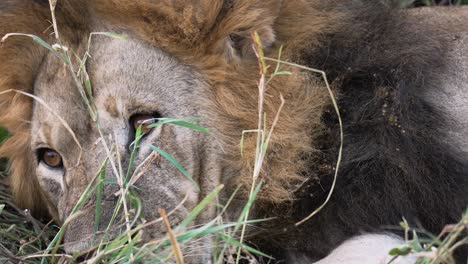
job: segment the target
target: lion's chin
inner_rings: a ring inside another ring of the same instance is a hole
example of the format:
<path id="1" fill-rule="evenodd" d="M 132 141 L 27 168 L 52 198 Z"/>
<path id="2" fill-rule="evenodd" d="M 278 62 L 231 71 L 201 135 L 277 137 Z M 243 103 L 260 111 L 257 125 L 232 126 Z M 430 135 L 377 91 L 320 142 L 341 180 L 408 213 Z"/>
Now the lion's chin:
<path id="1" fill-rule="evenodd" d="M 88 241 L 78 241 L 74 242 L 64 243 L 63 247 L 65 251 L 67 254 L 71 254 L 79 252 L 80 253 L 91 252 L 93 251 L 93 247 L 95 244 L 92 239 Z M 88 254 L 86 255 L 90 255 L 92 254 Z"/>
<path id="2" fill-rule="evenodd" d="M 213 263 L 212 258 L 211 243 L 206 243 L 202 242 L 202 244 L 198 243 L 196 247 L 186 247 L 181 249 L 183 257 L 184 263 L 193 264 L 206 263 L 208 264 Z M 96 246 L 95 248 L 95 243 L 89 242 L 83 241 L 85 242 L 74 242 L 68 243 L 64 245 L 64 249 L 66 253 L 71 255 L 75 254 L 79 251 L 79 257 L 75 260 L 78 262 L 84 262 L 88 260 L 92 260 L 95 256 Z M 151 256 L 147 256 L 149 257 L 143 259 L 142 262 L 136 262 L 139 263 L 144 263 L 147 261 L 152 260 Z"/>
<path id="3" fill-rule="evenodd" d="M 93 234 L 93 233 L 86 235 L 82 229 L 80 233 L 74 228 L 77 227 L 72 225 L 64 237 L 63 249 L 67 254 L 78 256 L 76 260 L 78 262 L 83 262 L 94 259 L 97 246 L 103 237 L 103 233 L 97 234 Z M 194 264 L 203 263 L 212 263 L 213 253 L 212 248 L 214 244 L 213 237 L 208 236 L 189 241 L 184 244 L 179 245 L 181 249 L 184 261 L 184 263 Z M 166 235 L 162 226 L 157 225 L 150 228 L 145 228 L 138 232 L 141 236 L 139 241 L 136 243 L 150 243 L 153 241 L 161 241 Z M 126 230 L 120 229 L 107 233 L 105 240 L 110 241 Z M 142 263 L 151 260 L 151 254 L 140 263 Z M 135 238 L 135 233 L 132 238 Z"/>

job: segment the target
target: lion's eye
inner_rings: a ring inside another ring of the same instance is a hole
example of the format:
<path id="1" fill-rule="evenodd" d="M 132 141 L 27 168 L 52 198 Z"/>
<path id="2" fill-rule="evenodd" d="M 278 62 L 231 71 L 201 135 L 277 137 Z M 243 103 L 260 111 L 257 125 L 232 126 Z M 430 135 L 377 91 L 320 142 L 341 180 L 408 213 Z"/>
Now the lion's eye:
<path id="1" fill-rule="evenodd" d="M 63 163 L 62 158 L 59 153 L 54 150 L 46 148 L 38 150 L 38 156 L 39 162 L 42 162 L 49 167 L 52 168 L 56 169 L 63 168 Z"/>
<path id="2" fill-rule="evenodd" d="M 147 127 L 150 125 L 157 122 L 159 115 L 155 114 L 154 115 L 144 114 L 135 114 L 137 115 L 133 115 L 130 119 L 130 122 L 135 132 L 140 125 L 142 126 L 141 131 L 143 136 L 144 135 L 150 133 L 152 129 L 152 128 Z"/>

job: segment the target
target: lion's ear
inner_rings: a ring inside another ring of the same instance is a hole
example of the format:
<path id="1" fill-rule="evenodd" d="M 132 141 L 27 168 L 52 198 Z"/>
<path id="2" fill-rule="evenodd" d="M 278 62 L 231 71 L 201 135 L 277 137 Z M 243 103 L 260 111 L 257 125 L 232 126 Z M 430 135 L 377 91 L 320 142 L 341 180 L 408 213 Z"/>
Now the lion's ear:
<path id="1" fill-rule="evenodd" d="M 236 32 L 229 34 L 226 40 L 226 44 L 228 49 L 227 51 L 230 57 L 237 57 L 244 58 L 248 56 L 253 55 L 254 49 L 254 43 L 253 39 L 257 33 L 259 37 L 262 44 L 263 48 L 268 48 L 273 45 L 276 39 L 275 33 L 272 27 L 267 27 L 260 29 L 252 31 L 254 32 L 249 31 L 241 32 L 243 31 Z"/>
<path id="2" fill-rule="evenodd" d="M 262 1 L 242 0 L 232 0 L 230 1 L 225 1 L 225 6 L 218 18 L 211 35 L 209 37 L 211 41 L 207 43 L 216 43 L 217 46 L 209 48 L 225 53 L 230 58 L 242 58 L 253 55 L 253 36 L 255 32 L 259 35 L 261 41 L 264 48 L 272 46 L 276 40 L 274 25 L 281 8 L 282 0 L 266 0 Z M 218 40 L 218 42 L 214 42 L 211 40 Z"/>
<path id="3" fill-rule="evenodd" d="M 32 112 L 32 102 L 30 98 L 20 94 L 16 91 L 32 93 L 36 73 L 46 52 L 45 49 L 34 43 L 31 38 L 20 36 L 3 37 L 8 33 L 25 33 L 45 37 L 44 31 L 49 27 L 48 5 L 39 4 L 34 1 L 13 1 L 8 0 L 0 2 L 0 38 L 4 37 L 0 49 L 0 126 L 5 127 L 13 135 L 0 146 L 0 157 L 8 158 L 10 166 L 10 183 L 13 196 L 20 207 L 30 209 L 35 215 L 42 215 L 46 209 L 34 170 L 33 171 L 30 144 L 30 123 Z"/>

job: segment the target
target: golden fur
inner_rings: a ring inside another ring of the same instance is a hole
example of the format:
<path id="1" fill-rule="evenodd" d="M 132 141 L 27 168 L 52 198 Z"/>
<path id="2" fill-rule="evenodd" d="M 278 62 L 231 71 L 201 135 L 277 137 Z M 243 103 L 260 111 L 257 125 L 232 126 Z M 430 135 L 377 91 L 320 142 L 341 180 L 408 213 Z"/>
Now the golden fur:
<path id="1" fill-rule="evenodd" d="M 45 51 L 27 39 L 21 38 L 13 38 L 0 47 L 0 57 L 3 63 L 0 64 L 0 71 L 2 75 L 0 79 L 0 92 L 2 92 L 0 104 L 2 111 L 0 117 L 0 123 L 7 128 L 12 135 L 0 148 L 0 156 L 9 158 L 11 169 L 11 185 L 13 194 L 16 198 L 19 206 L 31 209 L 35 212 L 42 212 L 45 207 L 42 201 L 42 195 L 32 168 L 32 161 L 26 158 L 31 151 L 30 146 L 30 135 L 29 120 L 31 119 L 32 103 L 31 99 L 14 92 L 6 92 L 11 89 L 32 93 L 32 89 L 36 70 Z M 2 16 L 2 23 L 0 29 L 0 36 L 10 32 L 31 32 L 40 33 L 48 26 L 46 20 L 49 14 L 35 4 L 25 3 L 6 16 Z M 22 16 L 25 11 L 27 16 Z"/>

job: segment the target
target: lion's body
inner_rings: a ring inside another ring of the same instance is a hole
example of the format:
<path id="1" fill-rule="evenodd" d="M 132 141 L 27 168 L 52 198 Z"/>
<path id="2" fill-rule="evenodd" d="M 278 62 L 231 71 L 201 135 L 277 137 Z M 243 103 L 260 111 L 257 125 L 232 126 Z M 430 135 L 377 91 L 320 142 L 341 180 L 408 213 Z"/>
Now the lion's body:
<path id="1" fill-rule="evenodd" d="M 292 232 L 293 237 L 313 229 L 299 244 L 305 247 L 311 246 L 317 255 L 323 255 L 347 237 L 361 233 L 389 231 L 401 220 L 402 215 L 414 225 L 423 227 L 436 233 L 443 228 L 445 222 L 456 222 L 460 214 L 460 208 L 465 208 L 467 203 L 467 137 L 468 96 L 466 92 L 468 88 L 468 30 L 464 25 L 468 15 L 466 9 L 458 10 L 460 17 L 455 16 L 456 10 L 423 9 L 389 14 L 374 13 L 368 20 L 360 20 L 361 16 L 348 28 L 329 38 L 323 48 L 307 55 L 303 63 L 314 68 L 323 69 L 332 81 L 336 80 L 339 93 L 339 104 L 345 129 L 345 141 L 339 177 L 330 204 L 296 233 Z M 320 184 L 299 191 L 303 198 L 293 211 L 299 213 L 297 220 L 303 219 L 324 201 L 332 181 L 331 173 L 327 176 L 320 176 Z M 329 166 L 334 166 L 338 146 L 339 126 L 332 109 L 322 118 L 331 137 L 324 136 L 326 143 L 320 146 L 323 157 Z"/>
<path id="2" fill-rule="evenodd" d="M 329 204 L 312 219 L 298 227 L 293 226 L 323 203 L 330 190 L 340 143 L 338 121 L 321 76 L 294 67 L 282 66 L 293 74 L 276 76 L 268 85 L 265 97 L 266 124 L 270 127 L 284 95 L 285 103 L 269 145 L 261 177 L 265 182 L 254 210 L 257 217 L 278 217 L 265 233 L 260 232 L 253 241 L 280 260 L 308 262 L 322 258 L 347 239 L 367 233 L 386 233 L 404 217 L 411 223 L 435 233 L 440 232 L 445 224 L 457 222 L 468 203 L 468 40 L 468 9 L 462 8 L 408 11 L 398 10 L 378 1 L 246 1 L 139 1 L 102 0 L 98 1 L 59 1 L 56 13 L 63 44 L 81 54 L 87 50 L 89 33 L 99 31 L 116 31 L 129 37 L 127 41 L 94 36 L 88 67 L 103 134 L 112 136 L 126 166 L 130 157 L 129 148 L 132 138 L 129 120 L 136 114 L 155 114 L 165 117 L 200 117 L 203 125 L 213 132 L 213 138 L 178 127 L 165 126 L 150 133 L 145 140 L 173 154 L 201 186 L 199 191 L 166 161 L 150 167 L 136 183 L 140 190 L 145 217 L 156 218 L 158 208 L 172 209 L 187 194 L 189 198 L 171 220 L 176 224 L 204 197 L 219 184 L 227 184 L 222 198 L 227 199 L 240 184 L 242 196 L 250 190 L 256 136 L 247 134 L 242 156 L 239 146 L 243 130 L 256 129 L 258 120 L 258 62 L 251 48 L 253 31 L 258 33 L 268 57 L 277 57 L 282 46 L 282 59 L 325 71 L 336 96 L 344 126 L 344 148 L 336 185 Z M 100 143 L 102 137 L 90 118 L 66 66 L 53 54 L 24 38 L 10 37 L 0 50 L 0 92 L 14 89 L 34 94 L 50 107 L 14 91 L 1 94 L 1 122 L 13 135 L 0 150 L 0 155 L 10 157 L 12 187 L 20 205 L 39 214 L 45 210 L 59 221 L 64 221 L 108 154 Z M 44 1 L 8 1 L 0 3 L 0 36 L 10 32 L 24 32 L 42 36 L 49 17 L 48 3 Z M 88 208 L 81 219 L 73 221 L 65 236 L 68 252 L 89 246 L 87 236 L 93 233 L 94 210 Z M 399 241 L 395 236 L 371 236 L 344 243 L 368 256 L 364 261 L 356 251 L 355 262 L 383 260 L 380 253 L 370 251 L 373 241 L 381 241 L 383 250 Z M 63 167 L 59 170 L 47 168 L 35 156 L 44 148 L 57 150 L 63 160 Z M 102 226 L 106 225 L 116 201 L 110 197 L 104 204 Z M 203 223 L 215 217 L 216 207 L 212 206 L 196 221 Z M 140 164 L 152 151 L 143 145 L 135 159 Z M 148 231 L 149 237 L 159 236 L 161 232 L 156 227 Z M 335 252 L 346 257 L 352 250 L 341 248 Z M 104 193 L 112 196 L 118 189 L 109 186 Z M 112 178 L 116 168 L 107 167 L 107 177 Z M 322 263 L 334 263 L 339 259 L 332 255 Z M 239 207 L 231 211 L 235 218 Z"/>

